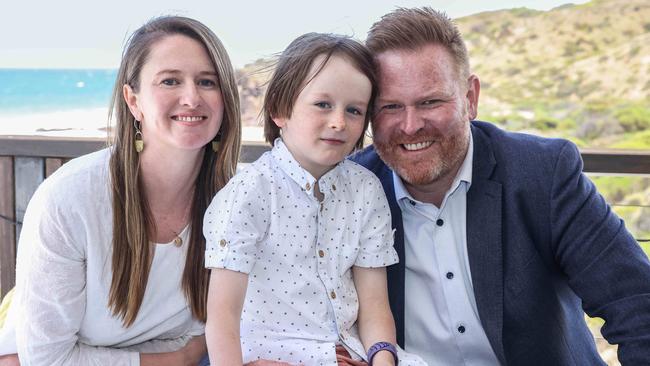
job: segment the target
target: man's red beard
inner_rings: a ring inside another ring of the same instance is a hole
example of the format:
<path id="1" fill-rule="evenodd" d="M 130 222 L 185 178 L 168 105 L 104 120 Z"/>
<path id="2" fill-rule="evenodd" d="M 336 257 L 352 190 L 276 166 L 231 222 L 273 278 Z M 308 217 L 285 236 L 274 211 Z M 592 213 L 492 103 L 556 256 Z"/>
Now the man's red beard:
<path id="1" fill-rule="evenodd" d="M 413 135 L 407 135 L 400 131 L 394 132 L 380 139 L 375 133 L 374 142 L 376 150 L 383 161 L 405 181 L 410 184 L 419 185 L 434 183 L 441 178 L 453 173 L 460 167 L 467 151 L 469 136 L 467 132 L 444 137 L 435 131 L 428 131 L 422 130 Z M 403 144 L 420 142 L 433 141 L 433 145 L 425 148 L 426 152 L 421 153 L 417 156 L 408 156 L 410 152 L 404 149 Z"/>

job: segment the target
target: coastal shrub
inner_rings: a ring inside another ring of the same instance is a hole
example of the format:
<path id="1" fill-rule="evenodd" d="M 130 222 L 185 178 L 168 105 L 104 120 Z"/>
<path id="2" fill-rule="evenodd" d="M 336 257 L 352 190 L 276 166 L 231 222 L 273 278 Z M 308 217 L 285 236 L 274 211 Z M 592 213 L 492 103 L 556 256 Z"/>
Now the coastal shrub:
<path id="1" fill-rule="evenodd" d="M 642 131 L 650 128 L 650 108 L 639 104 L 626 106 L 620 109 L 615 112 L 615 117 L 623 128 L 625 132 L 631 132 Z"/>

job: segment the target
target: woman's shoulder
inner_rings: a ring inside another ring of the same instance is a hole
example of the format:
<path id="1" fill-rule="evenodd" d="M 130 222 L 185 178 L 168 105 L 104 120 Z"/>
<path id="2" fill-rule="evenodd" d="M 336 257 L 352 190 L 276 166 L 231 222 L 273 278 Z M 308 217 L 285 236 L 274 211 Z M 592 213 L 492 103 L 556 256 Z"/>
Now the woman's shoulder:
<path id="1" fill-rule="evenodd" d="M 109 167 L 110 150 L 107 148 L 71 160 L 63 165 L 50 176 L 42 182 L 33 196 L 32 200 L 40 200 L 46 203 L 60 205 L 80 204 L 84 201 L 93 197 L 98 198 L 109 191 L 110 181 Z"/>

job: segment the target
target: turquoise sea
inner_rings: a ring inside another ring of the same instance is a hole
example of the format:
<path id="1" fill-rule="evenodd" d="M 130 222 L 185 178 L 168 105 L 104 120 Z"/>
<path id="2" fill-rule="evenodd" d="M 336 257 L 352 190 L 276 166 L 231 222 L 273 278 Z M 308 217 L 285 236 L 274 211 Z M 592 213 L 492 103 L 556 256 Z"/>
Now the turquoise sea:
<path id="1" fill-rule="evenodd" d="M 0 114 L 26 114 L 108 107 L 109 102 L 117 71 L 113 69 L 0 69 Z"/>

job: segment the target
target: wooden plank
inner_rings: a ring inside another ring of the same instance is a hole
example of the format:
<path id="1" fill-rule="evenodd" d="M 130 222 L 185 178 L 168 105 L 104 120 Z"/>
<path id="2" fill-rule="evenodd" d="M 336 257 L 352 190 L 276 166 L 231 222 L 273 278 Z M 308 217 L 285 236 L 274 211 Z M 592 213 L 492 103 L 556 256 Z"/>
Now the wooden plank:
<path id="1" fill-rule="evenodd" d="M 583 171 L 591 173 L 602 173 L 626 175 L 629 174 L 635 174 L 650 175 L 650 151 L 636 150 L 595 149 L 582 149 L 581 152 L 584 164 Z"/>
<path id="2" fill-rule="evenodd" d="M 44 174 L 45 170 L 44 163 L 44 159 L 40 158 L 24 157 L 16 157 L 14 161 L 15 191 L 15 213 L 16 221 L 22 222 L 28 204 L 33 194 L 44 179 Z M 16 224 L 16 237 L 18 242 L 20 236 L 21 224 Z"/>
<path id="3" fill-rule="evenodd" d="M 46 178 L 50 176 L 53 173 L 65 163 L 65 159 L 57 158 L 46 158 L 45 161 L 45 176 Z"/>
<path id="4" fill-rule="evenodd" d="M 0 155 L 8 155 L 28 157 L 51 157 L 72 158 L 96 151 L 106 147 L 106 139 L 102 138 L 84 138 L 62 137 L 36 136 L 0 136 Z"/>
<path id="5" fill-rule="evenodd" d="M 15 285 L 15 263 L 16 251 L 15 228 L 14 222 L 15 218 L 14 195 L 14 161 L 13 157 L 7 156 L 0 156 L 0 215 L 3 215 L 0 219 L 0 298 L 4 298 L 5 294 Z"/>
<path id="6" fill-rule="evenodd" d="M 239 162 L 246 163 L 250 163 L 256 160 L 265 152 L 271 149 L 270 144 L 263 142 L 246 142 L 242 144 L 240 153 Z"/>

